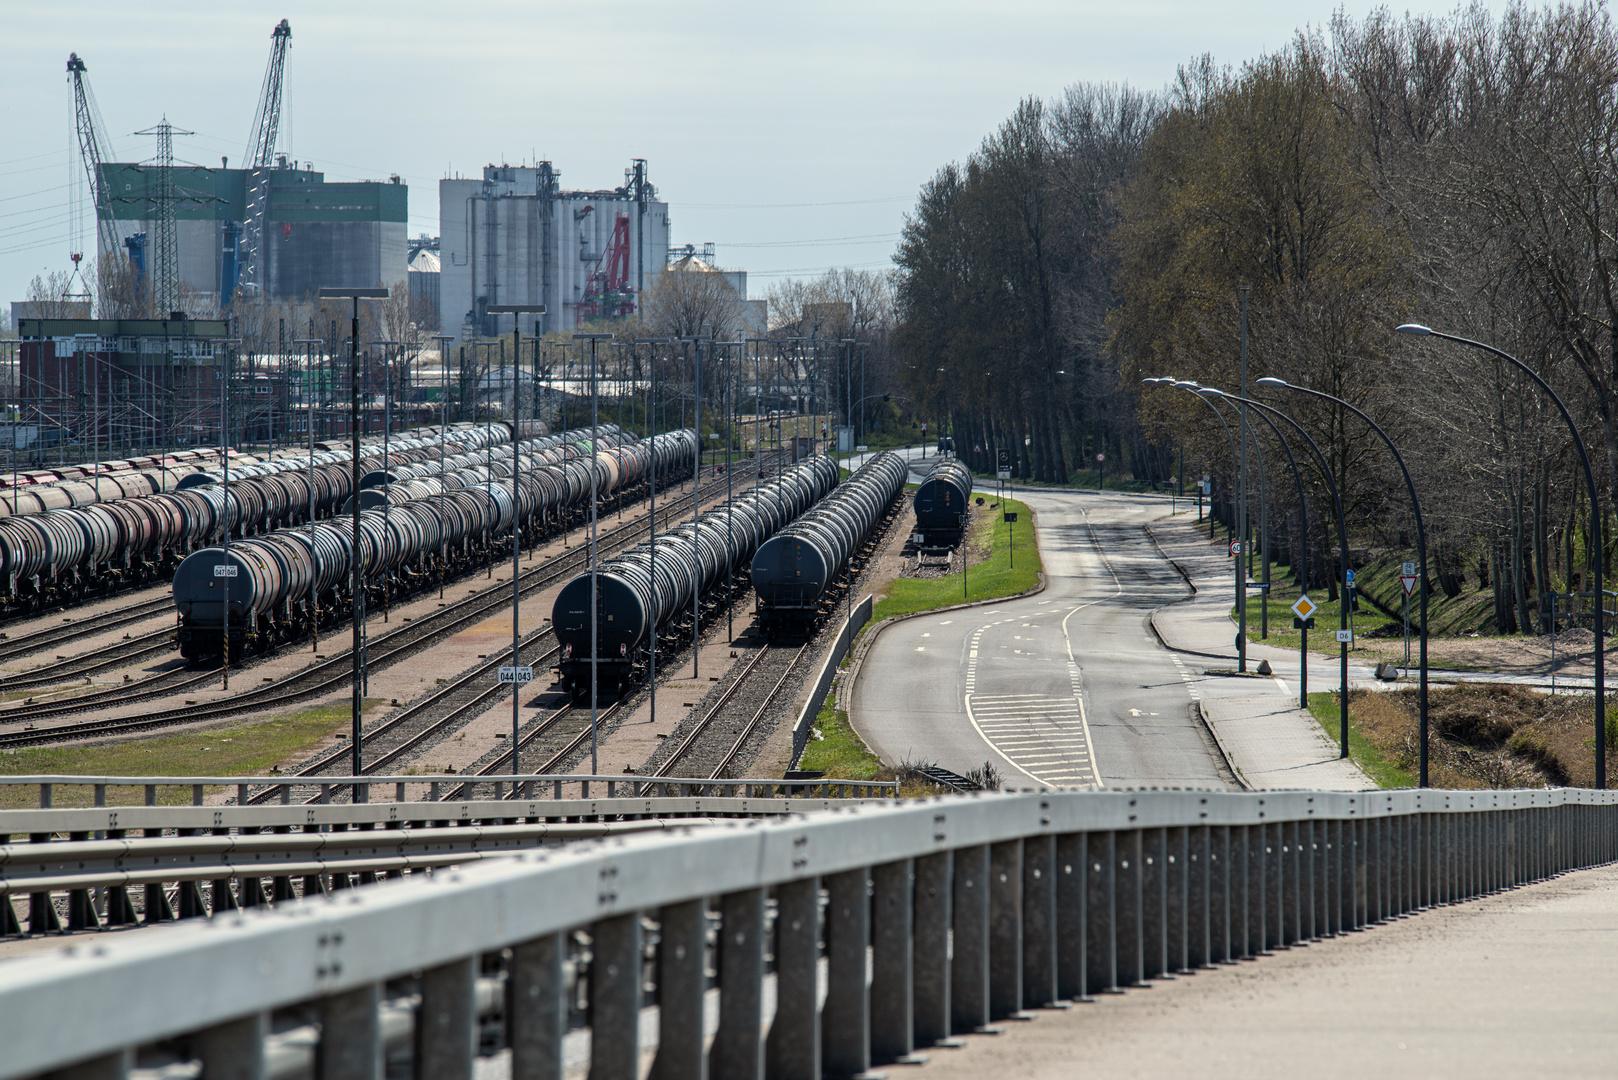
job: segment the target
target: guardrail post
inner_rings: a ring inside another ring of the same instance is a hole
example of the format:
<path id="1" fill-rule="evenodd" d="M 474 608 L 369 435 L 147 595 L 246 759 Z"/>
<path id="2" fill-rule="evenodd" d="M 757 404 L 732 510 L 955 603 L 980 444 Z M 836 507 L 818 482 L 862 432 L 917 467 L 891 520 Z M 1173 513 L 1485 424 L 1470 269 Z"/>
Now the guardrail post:
<path id="1" fill-rule="evenodd" d="M 566 945 L 564 933 L 553 933 L 515 946 L 512 951 L 506 986 L 506 1039 L 511 1051 L 511 1080 L 563 1080 L 563 1041 L 567 1028 L 568 993 L 563 974 L 563 961 Z"/>
<path id="2" fill-rule="evenodd" d="M 1088 918 L 1087 922 L 1086 955 L 1087 964 L 1086 995 L 1118 989 L 1117 932 L 1117 855 L 1117 834 L 1111 831 L 1089 834 L 1086 865 Z"/>
<path id="3" fill-rule="evenodd" d="M 1023 841 L 1019 839 L 995 844 L 990 848 L 989 926 L 990 1019 L 996 1020 L 1014 1016 L 1022 1011 L 1023 969 L 1022 887 L 1023 883 Z"/>
<path id="4" fill-rule="evenodd" d="M 1114 916 L 1115 920 L 1116 964 L 1118 984 L 1123 987 L 1140 986 L 1144 981 L 1144 943 L 1143 939 L 1144 885 L 1142 838 L 1140 829 L 1116 834 L 1115 861 L 1116 868 Z"/>
<path id="5" fill-rule="evenodd" d="M 1162 827 L 1140 832 L 1142 861 L 1140 869 L 1142 902 L 1141 909 L 1141 981 L 1162 977 L 1168 970 L 1167 929 L 1168 872 L 1167 833 Z"/>
<path id="6" fill-rule="evenodd" d="M 870 992 L 867 980 L 867 952 L 871 939 L 869 870 L 862 868 L 828 876 L 825 880 L 828 894 L 826 916 L 827 993 L 822 1014 L 822 1066 L 825 1077 L 854 1078 L 870 1070 Z"/>
<path id="7" fill-rule="evenodd" d="M 1088 835 L 1083 833 L 1061 835 L 1057 838 L 1055 850 L 1055 900 L 1056 993 L 1058 1000 L 1089 1000 L 1086 983 L 1087 891 Z"/>
<path id="8" fill-rule="evenodd" d="M 1028 1008 L 1044 1007 L 1059 998 L 1058 981 L 1056 894 L 1057 890 L 1056 836 L 1040 835 L 1027 838 L 1023 841 L 1022 894 L 1022 1004 Z"/>
<path id="9" fill-rule="evenodd" d="M 1308 839 L 1305 851 L 1307 888 L 1306 892 L 1308 936 L 1311 940 L 1318 940 L 1329 935 L 1328 902 L 1330 883 L 1327 859 L 1329 836 L 1329 822 L 1320 818 L 1313 818 L 1308 823 L 1307 833 Z"/>
<path id="10" fill-rule="evenodd" d="M 817 877 L 778 885 L 775 890 L 777 905 L 774 951 L 777 982 L 776 1011 L 766 1042 L 766 1074 L 774 1080 L 820 1080 L 821 1050 L 818 996 L 819 908 Z"/>
<path id="11" fill-rule="evenodd" d="M 699 1080 L 706 1075 L 704 1047 L 704 994 L 706 987 L 706 900 L 699 899 L 661 907 L 659 914 L 660 933 L 657 955 L 657 983 L 659 1010 L 659 1043 L 652 1071 L 653 1080 Z"/>
<path id="12" fill-rule="evenodd" d="M 758 1080 L 763 1074 L 762 1012 L 765 893 L 761 887 L 727 894 L 720 899 L 721 920 L 719 956 L 720 1008 L 719 1024 L 710 1053 L 709 1070 L 714 1080 Z M 696 995 L 694 1038 L 700 1043 L 703 1034 L 701 992 Z M 635 1077 L 633 1069 L 629 1072 L 609 1075 Z"/>
<path id="13" fill-rule="evenodd" d="M 1228 826 L 1218 826 L 1208 830 L 1208 850 L 1209 939 L 1206 963 L 1210 965 L 1229 963 L 1235 957 L 1235 920 L 1233 912 L 1233 875 L 1236 867 L 1232 851 L 1233 830 Z"/>
<path id="14" fill-rule="evenodd" d="M 269 1034 L 268 1013 L 260 1013 L 218 1025 L 198 1033 L 193 1039 L 192 1048 L 202 1067 L 202 1075 L 211 1080 L 265 1080 L 264 1038 Z"/>
<path id="15" fill-rule="evenodd" d="M 1370 841 L 1371 822 L 1365 816 L 1354 820 L 1353 852 L 1354 864 L 1354 908 L 1352 925 L 1356 929 L 1362 929 L 1370 920 L 1371 904 L 1374 891 L 1374 861 Z"/>
<path id="16" fill-rule="evenodd" d="M 591 925 L 592 955 L 588 974 L 590 1007 L 591 1080 L 618 1080 L 639 1075 L 639 1020 L 641 975 L 640 918 L 638 914 L 627 914 L 601 920 Z"/>
<path id="17" fill-rule="evenodd" d="M 1281 878 L 1278 891 L 1280 917 L 1276 920 L 1280 943 L 1288 947 L 1302 938 L 1302 864 L 1300 822 L 1293 820 L 1276 824 L 1281 842 Z"/>
<path id="18" fill-rule="evenodd" d="M 379 1013 L 381 984 L 370 983 L 358 988 L 326 997 L 321 1003 L 321 1034 L 316 1056 L 316 1075 L 323 1080 L 378 1080 L 383 1074 L 383 1047 Z"/>
<path id="19" fill-rule="evenodd" d="M 1212 878 L 1214 829 L 1206 826 L 1194 826 L 1187 829 L 1186 864 L 1187 887 L 1186 900 L 1187 914 L 1185 968 L 1191 970 L 1208 967 L 1212 961 L 1214 912 Z"/>
<path id="20" fill-rule="evenodd" d="M 1269 955 L 1268 918 L 1268 900 L 1270 883 L 1266 856 L 1269 848 L 1268 825 L 1262 823 L 1244 828 L 1246 836 L 1247 878 L 1245 887 L 1247 908 L 1247 956 Z"/>
<path id="21" fill-rule="evenodd" d="M 989 1024 L 989 892 L 990 854 L 986 844 L 956 849 L 954 861 L 953 902 L 953 956 L 950 970 L 952 1031 L 958 1033 L 972 1033 Z"/>
<path id="22" fill-rule="evenodd" d="M 1263 939 L 1266 953 L 1287 945 L 1284 931 L 1284 887 L 1286 875 L 1283 822 L 1275 821 L 1262 826 L 1261 844 L 1263 884 Z"/>
<path id="23" fill-rule="evenodd" d="M 421 978 L 421 1003 L 417 1010 L 414 1034 L 415 1046 L 415 1080 L 471 1080 L 477 1045 L 476 983 L 478 972 L 478 957 L 472 956 L 424 971 Z"/>
<path id="24" fill-rule="evenodd" d="M 872 981 L 870 990 L 871 1060 L 878 1064 L 912 1059 L 915 1022 L 914 1008 L 913 929 L 915 904 L 913 864 L 909 859 L 873 867 Z"/>
<path id="25" fill-rule="evenodd" d="M 914 1015 L 913 1046 L 924 1047 L 942 1043 L 950 1039 L 952 1015 L 950 997 L 951 979 L 949 952 L 949 935 L 952 923 L 952 902 L 953 854 L 943 851 L 914 860 L 913 1001 Z"/>
<path id="26" fill-rule="evenodd" d="M 1166 829 L 1168 862 L 1165 868 L 1167 880 L 1166 929 L 1167 961 L 1166 972 L 1182 973 L 1190 970 L 1189 955 L 1189 914 L 1192 902 L 1191 891 L 1191 854 L 1188 828 L 1182 826 Z"/>

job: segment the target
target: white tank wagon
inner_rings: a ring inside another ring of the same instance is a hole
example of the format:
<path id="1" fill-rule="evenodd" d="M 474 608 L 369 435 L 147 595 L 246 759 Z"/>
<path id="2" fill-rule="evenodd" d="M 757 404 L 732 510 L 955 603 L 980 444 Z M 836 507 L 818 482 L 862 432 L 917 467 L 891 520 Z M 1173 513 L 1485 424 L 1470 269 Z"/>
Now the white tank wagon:
<path id="1" fill-rule="evenodd" d="M 595 665 L 592 661 L 592 631 L 589 601 L 591 574 L 580 574 L 562 588 L 553 607 L 552 624 L 562 648 L 559 670 L 564 686 L 576 696 L 588 695 L 594 666 L 599 693 L 619 694 L 647 658 L 659 628 L 674 625 L 690 613 L 694 596 L 701 596 L 725 578 L 728 569 L 744 572 L 757 546 L 820 500 L 836 483 L 840 470 L 831 458 L 818 456 L 799 463 L 721 507 L 702 513 L 698 524 L 685 523 L 660 535 L 652 541 L 599 564 L 596 572 Z"/>
<path id="2" fill-rule="evenodd" d="M 178 640 L 182 654 L 195 665 L 219 662 L 225 647 L 225 582 L 229 582 L 229 632 L 232 655 L 266 651 L 303 636 L 313 626 L 334 626 L 352 611 L 353 524 L 344 517 L 231 542 L 228 559 L 237 567 L 234 577 L 215 576 L 214 567 L 227 564 L 222 547 L 208 546 L 185 557 L 174 576 L 173 597 L 180 621 Z M 476 477 L 465 486 L 360 511 L 359 557 L 367 590 L 399 597 L 481 565 L 490 554 L 506 552 L 512 524 L 557 516 L 558 500 L 589 501 L 590 463 L 571 458 L 518 476 L 518 499 L 513 503 L 510 480 L 489 482 L 482 473 L 462 472 Z M 698 446 L 694 431 L 684 430 L 620 447 L 638 460 L 658 453 L 659 468 L 690 469 Z M 598 464 L 596 474 L 604 480 L 610 475 Z M 597 489 L 602 496 L 614 494 L 604 484 Z"/>
<path id="3" fill-rule="evenodd" d="M 69 482 L 16 493 L 19 507 L 29 498 L 48 509 L 18 514 L 0 513 L 0 613 L 25 614 L 168 578 L 180 561 L 199 546 L 219 538 L 228 520 L 232 537 L 246 537 L 308 521 L 311 502 L 317 519 L 337 511 L 353 489 L 350 451 L 327 450 L 308 455 L 259 461 L 246 455 L 232 456 L 228 504 L 221 472 L 141 473 L 102 477 L 96 482 Z M 440 448 L 436 434 L 391 439 L 385 457 L 380 439 L 370 439 L 362 448 L 361 467 L 372 471 L 389 462 L 401 467 L 434 459 L 450 449 L 458 456 L 505 448 L 512 432 L 508 424 L 456 428 L 445 435 L 453 441 Z M 114 490 L 135 492 L 125 498 L 95 501 Z"/>
<path id="4" fill-rule="evenodd" d="M 765 629 L 807 626 L 820 616 L 827 590 L 903 489 L 909 468 L 898 454 L 885 452 L 871 459 L 811 510 L 763 543 L 751 561 L 751 579 L 757 598 L 757 619 Z"/>

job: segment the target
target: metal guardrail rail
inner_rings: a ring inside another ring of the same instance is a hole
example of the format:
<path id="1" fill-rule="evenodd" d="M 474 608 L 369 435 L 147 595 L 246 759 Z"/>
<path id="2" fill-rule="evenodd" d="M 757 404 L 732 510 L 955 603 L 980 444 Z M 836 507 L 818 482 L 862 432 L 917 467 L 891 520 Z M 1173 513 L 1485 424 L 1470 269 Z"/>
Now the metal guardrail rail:
<path id="1" fill-rule="evenodd" d="M 543 799 L 547 790 L 556 801 L 576 786 L 582 799 L 590 799 L 592 783 L 605 788 L 607 799 L 628 798 L 646 794 L 693 796 L 722 794 L 731 797 L 768 798 L 779 795 L 813 796 L 817 790 L 822 798 L 877 798 L 897 796 L 897 781 L 825 779 L 787 780 L 766 777 L 726 779 L 574 774 L 471 775 L 454 773 L 352 776 L 268 777 L 206 776 L 101 776 L 66 774 L 0 776 L 0 787 L 35 787 L 40 808 L 52 808 L 59 788 L 90 788 L 96 808 L 107 806 L 108 789 L 142 789 L 145 806 L 158 806 L 161 788 L 188 788 L 192 805 L 204 806 L 206 788 L 235 788 L 235 806 L 246 808 L 252 789 L 277 788 L 282 805 L 291 805 L 291 787 L 319 788 L 319 802 L 327 804 L 334 789 L 359 788 L 358 804 L 369 804 L 374 788 L 384 791 L 391 784 L 395 802 L 405 802 L 409 785 L 426 786 L 426 801 L 437 803 L 446 793 L 443 788 L 493 787 L 496 800 L 517 801 Z"/>
<path id="2" fill-rule="evenodd" d="M 642 1009 L 657 1000 L 656 1076 L 847 1077 L 1022 1011 L 1373 924 L 1418 909 L 1466 899 L 1618 858 L 1618 792 L 1577 790 L 1466 792 L 1421 791 L 1360 793 L 1118 791 L 972 795 L 845 809 L 782 821 L 735 823 L 678 836 L 627 836 L 485 862 L 437 875 L 145 934 L 99 939 L 95 948 L 21 957 L 0 966 L 0 1080 L 49 1074 L 112 1080 L 146 1069 L 259 1078 L 313 1073 L 325 1080 L 375 1080 L 386 1053 L 404 1054 L 421 1080 L 469 1080 L 497 1016 L 512 1080 L 563 1077 L 566 1048 L 587 1040 L 591 1077 L 632 1079 L 640 1074 Z M 707 994 L 717 994 L 718 1026 L 709 1045 L 703 1014 Z M 762 1020 L 768 988 L 776 1004 L 766 1037 Z"/>

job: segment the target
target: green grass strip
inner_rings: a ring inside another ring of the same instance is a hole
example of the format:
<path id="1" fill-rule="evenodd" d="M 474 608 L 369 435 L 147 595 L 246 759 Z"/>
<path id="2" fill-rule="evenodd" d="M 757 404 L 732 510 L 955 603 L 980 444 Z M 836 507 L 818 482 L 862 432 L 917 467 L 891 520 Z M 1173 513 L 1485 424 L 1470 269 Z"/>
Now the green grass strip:
<path id="1" fill-rule="evenodd" d="M 989 558 L 962 574 L 925 579 L 899 578 L 892 583 L 889 595 L 874 606 L 872 625 L 884 619 L 968 602 L 994 599 L 1021 594 L 1037 586 L 1042 565 L 1037 547 L 1032 516 L 1024 503 L 1006 499 L 997 509 L 979 508 L 970 527 L 974 547 L 981 548 L 986 541 L 993 544 Z M 1018 514 L 1016 524 L 1005 523 L 1004 511 Z"/>
<path id="2" fill-rule="evenodd" d="M 1412 788 L 1417 786 L 1415 777 L 1388 758 L 1358 731 L 1353 714 L 1351 695 L 1349 721 L 1349 741 L 1350 759 L 1381 788 Z M 1330 739 L 1336 744 L 1340 736 L 1340 717 L 1339 694 L 1334 691 L 1308 694 L 1309 711 Z"/>
<path id="3" fill-rule="evenodd" d="M 304 758 L 327 744 L 336 733 L 347 732 L 351 719 L 351 707 L 347 704 L 312 708 L 275 718 L 224 725 L 203 731 L 183 732 L 93 746 L 30 747 L 0 752 L 0 775 L 211 776 L 265 776 L 271 766 Z M 0 808 L 25 808 L 37 805 L 37 791 L 29 786 L 0 786 Z M 92 787 L 63 787 L 53 794 L 54 806 L 92 806 Z M 141 788 L 108 788 L 108 805 L 140 805 L 145 799 Z M 160 805 L 182 805 L 191 802 L 191 791 L 178 786 L 158 789 Z M 366 701 L 367 710 L 381 701 Z"/>

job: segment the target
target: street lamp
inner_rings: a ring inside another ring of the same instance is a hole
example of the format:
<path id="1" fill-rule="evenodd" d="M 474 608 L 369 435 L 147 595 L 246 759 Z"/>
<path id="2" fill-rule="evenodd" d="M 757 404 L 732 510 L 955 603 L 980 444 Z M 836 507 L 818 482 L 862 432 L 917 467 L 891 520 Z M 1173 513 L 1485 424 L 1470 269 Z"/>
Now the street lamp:
<path id="1" fill-rule="evenodd" d="M 1566 404 L 1539 373 L 1517 358 L 1497 348 L 1481 342 L 1433 330 L 1425 325 L 1411 323 L 1398 326 L 1396 332 L 1439 338 L 1472 347 L 1509 362 L 1532 378 L 1556 405 L 1569 430 L 1584 473 L 1591 510 L 1591 569 L 1596 611 L 1594 669 L 1595 691 L 1595 786 L 1600 790 L 1606 788 L 1606 739 L 1604 662 L 1606 623 L 1604 603 L 1602 530 L 1599 493 L 1584 442 Z M 1425 664 L 1426 627 L 1425 622 L 1426 589 L 1423 582 L 1423 659 Z M 1424 726 L 1423 744 L 1424 762 L 1426 744 Z M 1423 557 L 1423 577 L 1426 569 Z"/>
<path id="2" fill-rule="evenodd" d="M 598 430 L 597 341 L 614 339 L 612 334 L 576 334 L 572 335 L 575 341 L 589 340 L 590 344 L 590 380 L 592 411 L 590 476 L 591 480 L 589 568 L 590 578 L 591 643 L 590 649 L 591 683 L 591 772 L 594 776 L 598 771 L 598 632 L 599 612 L 597 531 L 598 527 L 599 478 L 598 467 Z M 583 791 L 587 798 L 589 789 L 586 781 Z"/>
<path id="3" fill-rule="evenodd" d="M 1412 505 L 1417 532 L 1420 600 L 1420 639 L 1418 699 L 1420 748 L 1419 787 L 1429 787 L 1428 651 L 1428 600 L 1427 553 L 1424 525 L 1418 497 L 1408 470 L 1398 449 L 1383 429 L 1364 412 L 1347 401 L 1325 392 L 1291 384 L 1276 377 L 1264 377 L 1257 380 L 1258 385 L 1294 390 L 1340 404 L 1366 422 L 1390 450 L 1401 471 Z M 1343 601 L 1345 619 L 1348 605 L 1347 586 L 1345 574 Z"/>
<path id="4" fill-rule="evenodd" d="M 656 345 L 668 345 L 673 340 L 667 337 L 635 339 L 633 346 L 647 344 L 652 346 L 648 376 L 649 395 L 648 400 L 648 440 L 654 440 L 658 433 L 655 419 L 657 406 Z M 656 699 L 656 631 L 660 618 L 658 590 L 654 588 L 651 592 L 652 605 L 651 620 L 652 631 L 649 646 L 648 698 L 650 711 L 649 722 L 655 729 Z M 656 581 L 656 552 L 657 524 L 656 511 L 657 455 L 655 451 L 650 454 L 649 538 L 648 549 L 651 580 Z"/>
<path id="5" fill-rule="evenodd" d="M 358 303 L 359 299 L 383 299 L 389 296 L 389 288 L 363 288 L 321 287 L 317 293 L 320 299 L 352 299 L 350 374 L 350 395 L 352 506 L 352 568 L 351 585 L 353 612 L 352 649 L 352 710 L 351 737 L 352 771 L 356 778 L 362 775 L 361 728 L 364 618 L 363 613 L 363 552 L 360 522 L 360 437 L 359 430 L 361 391 L 357 343 L 359 334 Z M 355 784 L 354 797 L 356 802 L 368 801 L 365 785 Z"/>
<path id="6" fill-rule="evenodd" d="M 543 305 L 490 305 L 486 309 L 489 314 L 511 314 L 513 318 L 513 363 L 511 492 L 512 500 L 512 616 L 513 628 L 511 672 L 513 690 L 511 746 L 513 779 L 511 796 L 514 800 L 520 796 L 516 777 L 520 775 L 519 702 L 522 684 L 519 680 L 520 664 L 520 641 L 519 620 L 520 606 L 519 561 L 522 523 L 519 485 L 522 437 L 520 425 L 520 387 L 517 380 L 521 370 L 519 316 L 528 312 L 542 317 L 548 309 Z M 540 334 L 540 322 L 535 318 L 535 347 L 537 351 Z"/>
<path id="7" fill-rule="evenodd" d="M 1221 411 L 1206 397 L 1201 394 L 1202 387 L 1194 382 L 1177 380 L 1170 377 L 1145 378 L 1144 382 L 1170 386 L 1188 391 L 1208 406 L 1222 425 L 1233 460 L 1233 466 L 1239 467 L 1236 460 L 1236 440 Z M 1235 592 L 1238 615 L 1238 633 L 1236 640 L 1238 655 L 1238 670 L 1246 672 L 1245 635 L 1245 608 L 1242 570 L 1243 566 L 1241 558 L 1237 558 L 1235 570 Z M 1233 488 L 1239 492 L 1241 486 L 1233 480 Z"/>
<path id="8" fill-rule="evenodd" d="M 1269 426 L 1286 453 L 1294 473 L 1298 488 L 1301 539 L 1299 560 L 1300 580 L 1304 596 L 1309 588 L 1308 555 L 1307 505 L 1301 472 L 1289 445 L 1269 414 L 1273 414 L 1287 423 L 1303 437 L 1315 454 L 1331 492 L 1339 526 L 1339 542 L 1343 567 L 1346 571 L 1348 554 L 1341 501 L 1324 456 L 1307 432 L 1293 419 L 1272 406 L 1211 388 L 1203 389 L 1231 400 L 1237 400 L 1257 410 L 1259 415 Z M 1300 708 L 1307 708 L 1308 679 L 1307 658 L 1308 624 L 1300 618 Z M 1341 691 L 1342 711 L 1340 756 L 1347 757 L 1347 650 L 1345 642 L 1341 650 Z"/>

